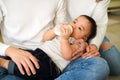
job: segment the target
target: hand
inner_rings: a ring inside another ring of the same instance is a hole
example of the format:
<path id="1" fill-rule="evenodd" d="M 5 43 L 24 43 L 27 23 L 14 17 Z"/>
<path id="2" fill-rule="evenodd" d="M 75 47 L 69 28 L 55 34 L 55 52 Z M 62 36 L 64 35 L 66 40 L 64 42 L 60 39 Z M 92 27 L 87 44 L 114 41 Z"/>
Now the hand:
<path id="1" fill-rule="evenodd" d="M 78 48 L 76 49 L 72 56 L 73 56 L 71 60 L 73 60 L 79 57 L 85 52 L 86 48 L 88 45 L 83 39 L 80 39 L 76 40 L 72 43 L 76 45 L 77 45 Z"/>
<path id="2" fill-rule="evenodd" d="M 83 59 L 84 58 L 96 56 L 96 57 L 100 56 L 100 52 L 99 54 L 98 49 L 96 46 L 97 45 L 91 44 L 88 46 L 87 45 L 86 51 L 87 52 L 82 55 Z"/>
<path id="3" fill-rule="evenodd" d="M 65 26 L 66 25 L 61 25 L 60 29 L 61 39 L 68 40 L 71 34 L 71 31 L 63 26 Z"/>
<path id="4" fill-rule="evenodd" d="M 23 74 L 24 76 L 25 73 L 23 69 L 23 66 L 28 76 L 32 75 L 30 74 L 33 73 L 31 74 L 36 74 L 36 69 L 35 71 L 34 64 L 35 66 L 38 70 L 40 66 L 39 65 L 38 61 L 33 55 L 28 52 L 14 47 L 10 46 L 11 47 L 7 47 L 9 48 L 7 49 L 5 54 L 7 55 L 5 56 L 8 56 L 15 62 L 18 67 L 18 68 L 22 75 Z"/>

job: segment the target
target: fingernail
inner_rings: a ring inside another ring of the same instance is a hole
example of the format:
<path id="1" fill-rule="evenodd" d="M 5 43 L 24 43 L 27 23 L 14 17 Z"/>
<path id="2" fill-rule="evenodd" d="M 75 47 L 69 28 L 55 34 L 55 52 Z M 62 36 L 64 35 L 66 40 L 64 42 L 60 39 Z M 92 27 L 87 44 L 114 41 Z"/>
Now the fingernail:
<path id="1" fill-rule="evenodd" d="M 37 69 L 41 68 L 39 67 L 41 66 L 37 66 Z"/>
<path id="2" fill-rule="evenodd" d="M 24 71 L 22 74 L 23 75 L 25 75 Z"/>
<path id="3" fill-rule="evenodd" d="M 36 73 L 36 71 L 32 72 L 33 75 L 37 74 Z"/>

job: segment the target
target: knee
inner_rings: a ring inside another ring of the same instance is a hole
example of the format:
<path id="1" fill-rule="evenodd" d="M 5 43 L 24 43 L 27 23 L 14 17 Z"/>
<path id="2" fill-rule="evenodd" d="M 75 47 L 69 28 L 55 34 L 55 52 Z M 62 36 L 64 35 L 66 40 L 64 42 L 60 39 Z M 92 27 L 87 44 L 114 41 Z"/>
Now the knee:
<path id="1" fill-rule="evenodd" d="M 90 59 L 92 60 L 88 60 L 92 63 L 91 64 L 93 71 L 98 72 L 105 75 L 108 75 L 110 71 L 109 68 L 108 63 L 106 62 L 107 61 L 100 57 L 94 57 L 92 58 Z"/>
<path id="2" fill-rule="evenodd" d="M 103 42 L 100 47 L 100 50 L 101 48 L 104 52 L 105 51 L 111 48 L 112 44 L 109 42 Z"/>
<path id="3" fill-rule="evenodd" d="M 93 63 L 89 65 L 89 69 L 92 73 L 96 74 L 96 80 L 104 80 L 107 78 L 110 72 L 108 64 L 103 58 L 98 57 L 94 57 L 90 59 L 93 60 L 89 62 Z M 99 78 L 100 79 L 98 79 L 98 78 Z"/>

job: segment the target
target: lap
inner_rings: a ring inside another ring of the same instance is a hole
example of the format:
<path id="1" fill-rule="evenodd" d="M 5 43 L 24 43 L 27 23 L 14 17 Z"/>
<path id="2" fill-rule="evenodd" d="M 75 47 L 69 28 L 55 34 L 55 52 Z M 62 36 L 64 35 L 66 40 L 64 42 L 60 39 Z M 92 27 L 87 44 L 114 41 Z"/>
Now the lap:
<path id="1" fill-rule="evenodd" d="M 2 68 L 0 68 L 0 80 L 12 80 L 10 79 L 15 80 L 24 80 L 22 79 L 21 78 L 14 75 L 12 75 L 8 74 L 7 70 L 6 70 Z"/>
<path id="2" fill-rule="evenodd" d="M 92 57 L 87 59 L 79 58 L 73 61 L 72 60 L 70 64 L 68 64 L 68 65 L 63 71 L 61 76 L 56 79 L 57 80 L 64 80 L 62 79 L 66 80 L 70 79 L 68 80 L 105 80 L 107 77 L 109 73 L 109 69 L 107 63 L 103 58 L 97 57 Z"/>

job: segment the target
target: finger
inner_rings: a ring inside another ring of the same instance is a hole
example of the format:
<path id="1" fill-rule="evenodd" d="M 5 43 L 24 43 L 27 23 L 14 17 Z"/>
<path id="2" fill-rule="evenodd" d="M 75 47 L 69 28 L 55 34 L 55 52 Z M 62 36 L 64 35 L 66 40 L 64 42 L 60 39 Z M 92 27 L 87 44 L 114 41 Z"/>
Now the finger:
<path id="1" fill-rule="evenodd" d="M 86 49 L 87 54 L 90 50 L 90 47 L 88 45 L 86 48 Z"/>
<path id="2" fill-rule="evenodd" d="M 26 60 L 27 65 L 26 66 L 28 65 L 28 67 L 30 70 L 32 72 L 32 74 L 34 74 L 36 74 L 36 71 L 34 65 L 31 60 L 27 59 L 29 60 Z M 28 74 L 31 74 L 29 71 L 28 72 Z"/>
<path id="3" fill-rule="evenodd" d="M 76 44 L 79 43 L 80 40 L 75 40 L 76 41 L 72 42 Z"/>
<path id="4" fill-rule="evenodd" d="M 81 53 L 81 49 L 77 49 L 72 55 L 73 56 L 78 55 L 76 54 Z"/>
<path id="5" fill-rule="evenodd" d="M 78 54 L 74 56 L 70 59 L 73 60 L 77 58 L 82 56 L 81 55 L 81 54 Z"/>
<path id="6" fill-rule="evenodd" d="M 28 63 L 25 61 L 27 60 L 23 61 L 22 60 L 22 64 L 28 76 L 32 75 L 31 74 L 31 73 Z M 30 60 L 27 58 L 26 58 L 26 59 Z"/>
<path id="7" fill-rule="evenodd" d="M 20 63 L 16 63 L 17 66 L 21 74 L 24 75 L 25 73 L 21 64 Z"/>
<path id="8" fill-rule="evenodd" d="M 64 27 L 61 27 L 61 31 L 64 35 L 65 31 Z"/>
<path id="9" fill-rule="evenodd" d="M 39 61 L 37 58 L 32 55 L 31 54 L 30 59 L 37 69 L 39 69 L 40 68 Z"/>
<path id="10" fill-rule="evenodd" d="M 97 52 L 93 55 L 96 57 L 100 57 L 101 56 L 99 52 Z"/>
<path id="11" fill-rule="evenodd" d="M 89 51 L 91 52 L 87 52 L 81 56 L 83 57 L 81 58 L 85 58 L 90 57 L 94 55 L 95 51 Z"/>
<path id="12" fill-rule="evenodd" d="M 27 56 L 30 60 L 28 60 L 28 61 L 30 61 L 30 62 L 28 62 L 30 65 L 33 65 L 34 64 L 35 66 L 38 69 L 40 68 L 39 61 L 35 56 L 32 55 L 31 53 L 29 53 L 29 52 L 25 51 L 26 54 L 29 54 Z M 31 63 L 32 62 L 32 64 Z M 27 60 L 26 61 L 27 61 Z"/>

